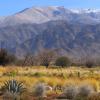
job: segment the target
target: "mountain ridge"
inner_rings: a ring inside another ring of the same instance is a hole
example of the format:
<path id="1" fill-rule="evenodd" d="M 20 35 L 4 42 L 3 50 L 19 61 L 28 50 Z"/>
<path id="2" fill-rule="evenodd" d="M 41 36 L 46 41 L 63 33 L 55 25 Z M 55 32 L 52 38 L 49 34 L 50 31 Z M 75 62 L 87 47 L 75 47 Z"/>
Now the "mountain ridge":
<path id="1" fill-rule="evenodd" d="M 74 57 L 79 57 L 88 55 L 88 54 L 92 56 L 100 56 L 100 24 L 99 19 L 100 21 L 100 15 L 99 10 L 92 10 L 88 9 L 84 11 L 89 13 L 83 13 L 83 11 L 82 9 L 82 13 L 78 13 L 74 8 L 74 13 L 72 13 L 71 9 L 66 9 L 63 7 L 48 7 L 40 8 L 42 7 L 36 8 L 38 7 L 33 7 L 31 8 L 25 9 L 22 11 L 11 16 L 10 16 L 5 20 L 4 18 L 1 23 L 1 19 L 0 21 L 0 46 L 1 48 L 5 48 L 20 57 L 30 52 L 31 53 L 35 54 L 35 53 L 40 51 L 43 49 L 60 49 L 61 51 L 60 53 L 63 55 L 68 55 Z M 93 11 L 92 13 L 90 12 Z"/>
<path id="2" fill-rule="evenodd" d="M 93 24 L 100 23 L 100 10 L 98 9 L 72 9 L 64 8 L 63 6 L 61 7 L 57 6 L 59 7 L 55 6 L 51 6 L 47 7 L 35 7 L 27 8 L 21 11 L 10 16 L 7 16 L 5 17 L 3 22 L 1 24 L 0 22 L 0 26 L 11 25 L 21 24 L 26 23 L 38 23 L 38 24 L 47 22 L 51 20 L 66 20 L 70 22 L 74 22 L 72 21 L 83 23 L 89 24 L 90 22 L 90 24 L 93 23 Z M 85 23 L 84 20 L 87 20 Z M 77 18 L 75 21 L 75 17 Z"/>

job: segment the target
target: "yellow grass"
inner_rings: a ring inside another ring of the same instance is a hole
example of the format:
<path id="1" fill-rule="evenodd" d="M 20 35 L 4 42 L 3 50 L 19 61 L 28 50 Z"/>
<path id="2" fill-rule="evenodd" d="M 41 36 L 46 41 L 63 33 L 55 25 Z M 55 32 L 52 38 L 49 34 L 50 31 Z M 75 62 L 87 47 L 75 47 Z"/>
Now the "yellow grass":
<path id="1" fill-rule="evenodd" d="M 55 69 L 51 68 L 47 69 L 46 68 L 41 66 L 41 67 L 38 66 L 34 67 L 36 66 L 30 67 L 19 67 L 13 66 L 9 67 L 11 66 L 3 67 L 1 65 L 0 70 L 0 86 L 2 86 L 5 81 L 12 79 L 16 79 L 16 80 L 24 82 L 27 88 L 32 89 L 33 86 L 38 82 L 43 82 L 48 84 L 52 86 L 57 86 L 55 85 L 64 86 L 71 84 L 74 85 L 88 84 L 92 85 L 95 89 L 97 91 L 99 91 L 100 89 L 100 72 L 99 68 L 92 69 L 84 68 L 78 68 L 74 67 L 62 69 Z"/>

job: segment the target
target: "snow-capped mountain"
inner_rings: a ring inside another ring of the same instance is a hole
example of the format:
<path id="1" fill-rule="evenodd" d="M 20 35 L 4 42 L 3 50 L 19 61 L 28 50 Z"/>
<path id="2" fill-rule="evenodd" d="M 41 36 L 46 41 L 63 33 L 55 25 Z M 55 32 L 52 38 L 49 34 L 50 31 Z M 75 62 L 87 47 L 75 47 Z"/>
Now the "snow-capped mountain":
<path id="1" fill-rule="evenodd" d="M 2 18 L 0 18 L 0 26 L 13 25 L 27 23 L 36 23 L 38 24 L 46 22 L 53 20 L 65 20 L 69 22 L 76 23 L 74 22 L 80 23 L 91 24 L 95 24 L 100 23 L 100 10 L 98 9 L 69 9 L 62 7 L 50 6 L 52 7 L 35 7 L 24 9 L 24 10 L 17 13 L 13 15 L 5 17 L 2 22 Z"/>
<path id="2" fill-rule="evenodd" d="M 14 53 L 18 56 L 19 55 L 20 56 L 30 52 L 33 53 L 35 53 L 45 48 L 50 49 L 60 49 L 63 54 L 67 54 L 76 57 L 81 56 L 89 54 L 89 55 L 98 56 L 100 57 L 100 10 L 98 9 L 69 9 L 62 7 L 54 7 L 50 6 L 52 7 L 35 7 L 24 9 L 24 10 L 10 16 L 2 17 L 0 17 L 0 48 L 5 48 Z"/>

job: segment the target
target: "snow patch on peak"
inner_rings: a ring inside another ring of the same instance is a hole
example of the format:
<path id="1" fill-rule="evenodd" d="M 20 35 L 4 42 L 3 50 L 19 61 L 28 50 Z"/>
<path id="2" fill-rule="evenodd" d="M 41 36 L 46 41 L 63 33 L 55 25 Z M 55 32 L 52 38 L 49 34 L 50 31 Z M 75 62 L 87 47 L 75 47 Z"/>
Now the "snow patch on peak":
<path id="1" fill-rule="evenodd" d="M 70 9 L 71 12 L 76 13 L 96 13 L 100 12 L 100 9 L 93 9 L 90 8 L 86 9 Z"/>

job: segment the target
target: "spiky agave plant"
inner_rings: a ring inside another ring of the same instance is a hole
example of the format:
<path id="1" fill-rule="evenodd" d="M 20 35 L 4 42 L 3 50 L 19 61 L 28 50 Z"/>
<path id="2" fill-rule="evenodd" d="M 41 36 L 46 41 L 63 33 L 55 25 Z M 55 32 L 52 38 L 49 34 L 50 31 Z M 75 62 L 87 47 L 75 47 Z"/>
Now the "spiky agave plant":
<path id="1" fill-rule="evenodd" d="M 17 96 L 21 96 L 22 93 L 25 92 L 26 88 L 24 88 L 24 86 L 22 82 L 18 82 L 17 80 L 11 80 L 4 82 L 4 87 L 3 85 L 1 89 L 4 94 L 6 93 L 10 93 L 8 94 L 12 95 L 13 100 L 16 100 Z"/>

